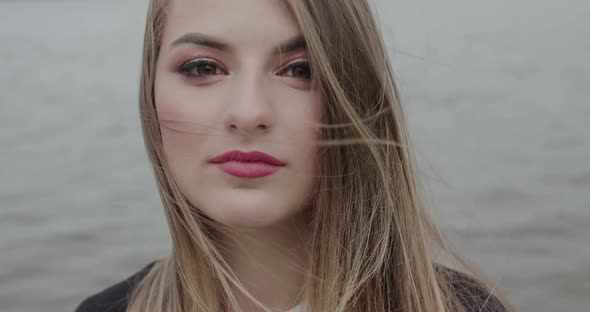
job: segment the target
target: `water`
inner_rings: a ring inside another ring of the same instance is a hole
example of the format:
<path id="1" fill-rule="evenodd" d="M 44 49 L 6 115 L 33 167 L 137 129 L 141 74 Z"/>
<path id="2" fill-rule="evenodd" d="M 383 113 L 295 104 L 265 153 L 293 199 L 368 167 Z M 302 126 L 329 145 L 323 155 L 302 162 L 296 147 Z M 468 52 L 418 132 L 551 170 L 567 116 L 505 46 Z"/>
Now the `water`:
<path id="1" fill-rule="evenodd" d="M 463 253 L 483 268 L 521 311 L 587 311 L 590 303 L 590 155 L 590 51 L 590 3 L 582 0 L 557 2 L 548 0 L 446 1 L 378 1 L 378 7 L 394 62 L 419 161 L 419 172 L 442 227 Z M 136 101 L 145 1 L 0 1 L 0 161 L 0 311 L 70 311 L 87 295 L 122 279 L 169 250 L 169 240 L 157 193 L 142 145 Z"/>

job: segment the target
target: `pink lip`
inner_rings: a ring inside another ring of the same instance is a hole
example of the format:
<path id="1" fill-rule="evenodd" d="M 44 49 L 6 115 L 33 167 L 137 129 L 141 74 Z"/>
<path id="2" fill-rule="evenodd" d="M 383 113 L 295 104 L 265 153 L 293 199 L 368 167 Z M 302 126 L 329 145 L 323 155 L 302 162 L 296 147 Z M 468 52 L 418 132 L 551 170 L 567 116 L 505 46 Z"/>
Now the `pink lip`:
<path id="1" fill-rule="evenodd" d="M 250 152 L 230 151 L 216 157 L 211 160 L 211 163 L 218 165 L 223 171 L 234 176 L 245 178 L 258 178 L 270 175 L 276 172 L 285 164 L 270 155 L 256 151 Z"/>

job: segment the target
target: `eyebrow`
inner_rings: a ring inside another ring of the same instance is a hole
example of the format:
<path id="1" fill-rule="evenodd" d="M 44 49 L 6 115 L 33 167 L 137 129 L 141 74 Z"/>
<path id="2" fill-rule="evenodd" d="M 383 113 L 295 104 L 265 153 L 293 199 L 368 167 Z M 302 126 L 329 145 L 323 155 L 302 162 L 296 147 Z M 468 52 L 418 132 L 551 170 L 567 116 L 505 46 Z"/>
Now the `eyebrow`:
<path id="1" fill-rule="evenodd" d="M 278 54 L 284 53 L 285 54 L 292 52 L 301 50 L 305 50 L 307 47 L 306 41 L 303 35 L 298 35 L 278 45 L 275 49 L 275 53 Z"/>
<path id="2" fill-rule="evenodd" d="M 234 50 L 236 49 L 232 45 L 210 36 L 199 33 L 188 33 L 173 41 L 170 47 L 175 47 L 184 44 L 190 44 L 207 47 L 225 52 Z M 274 54 L 284 54 L 300 50 L 305 50 L 307 46 L 305 39 L 302 35 L 298 35 L 280 44 L 274 48 Z"/>
<path id="3" fill-rule="evenodd" d="M 175 47 L 184 44 L 191 44 L 203 46 L 219 50 L 224 51 L 230 50 L 230 45 L 226 44 L 221 41 L 203 34 L 197 33 L 187 33 L 179 38 L 172 42 L 171 47 Z"/>

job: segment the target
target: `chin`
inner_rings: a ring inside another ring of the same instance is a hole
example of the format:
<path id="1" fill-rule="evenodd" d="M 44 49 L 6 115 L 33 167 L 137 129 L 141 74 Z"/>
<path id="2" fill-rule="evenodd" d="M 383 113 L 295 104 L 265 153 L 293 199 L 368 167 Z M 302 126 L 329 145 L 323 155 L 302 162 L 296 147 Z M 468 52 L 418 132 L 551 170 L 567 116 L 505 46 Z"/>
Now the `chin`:
<path id="1" fill-rule="evenodd" d="M 300 207 L 288 207 L 285 203 L 274 196 L 272 198 L 258 198 L 252 194 L 247 194 L 249 195 L 217 197 L 223 200 L 215 200 L 211 202 L 201 201 L 195 206 L 203 213 L 212 219 L 220 223 L 233 228 L 248 228 L 252 229 L 263 228 L 268 228 L 284 222 L 295 215 L 298 211 Z"/>

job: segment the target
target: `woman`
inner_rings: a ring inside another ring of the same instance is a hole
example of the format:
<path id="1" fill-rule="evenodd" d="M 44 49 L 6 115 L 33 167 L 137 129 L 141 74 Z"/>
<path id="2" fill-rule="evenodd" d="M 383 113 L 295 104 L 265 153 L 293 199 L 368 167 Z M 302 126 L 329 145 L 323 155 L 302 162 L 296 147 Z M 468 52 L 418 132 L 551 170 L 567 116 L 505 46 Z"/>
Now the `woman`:
<path id="1" fill-rule="evenodd" d="M 433 247 L 446 247 L 420 203 L 416 190 L 402 112 L 387 55 L 368 3 L 364 0 L 291 0 L 153 0 L 149 3 L 141 80 L 140 107 L 145 144 L 152 163 L 174 244 L 170 257 L 152 263 L 128 279 L 86 299 L 77 311 L 484 311 L 505 311 L 498 297 L 477 280 L 437 264 L 432 255 Z"/>

